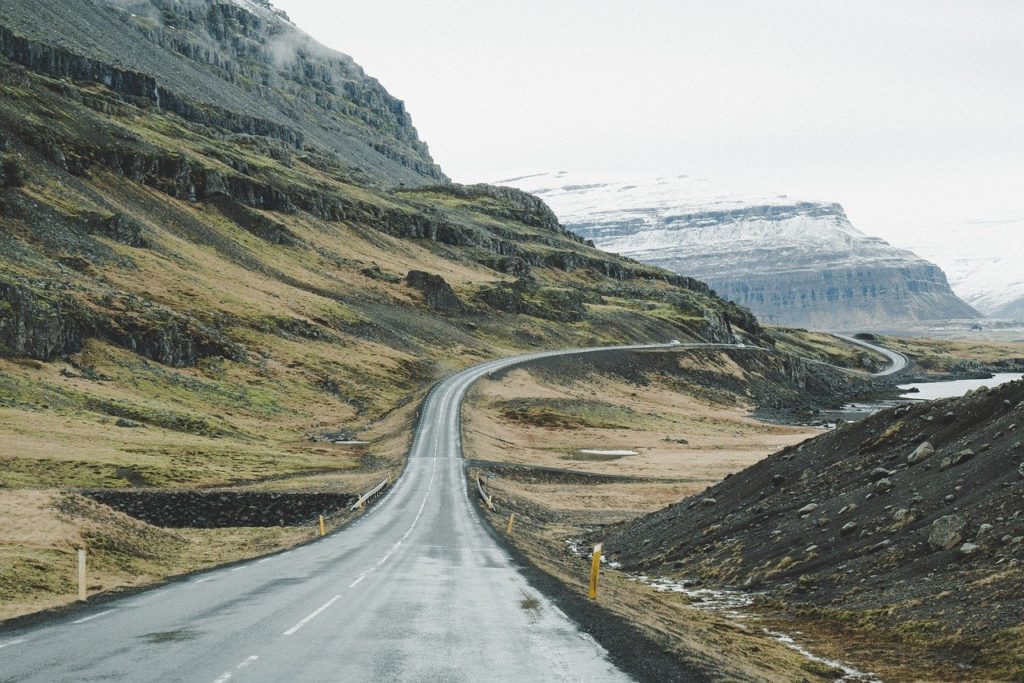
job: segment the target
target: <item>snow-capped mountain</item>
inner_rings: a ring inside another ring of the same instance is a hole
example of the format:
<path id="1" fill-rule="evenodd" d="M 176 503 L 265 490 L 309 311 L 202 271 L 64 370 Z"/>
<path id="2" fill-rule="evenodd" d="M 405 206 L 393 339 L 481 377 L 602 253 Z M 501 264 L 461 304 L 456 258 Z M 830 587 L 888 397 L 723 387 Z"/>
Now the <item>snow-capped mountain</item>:
<path id="1" fill-rule="evenodd" d="M 1024 320 L 1024 218 L 983 221 L 960 224 L 931 224 L 902 229 L 900 235 L 893 235 L 893 240 L 941 266 L 947 274 L 953 291 L 980 311 L 995 318 Z"/>
<path id="2" fill-rule="evenodd" d="M 890 326 L 899 322 L 978 317 L 978 313 L 953 293 L 941 268 L 908 251 L 896 248 L 879 238 L 868 236 L 853 227 L 839 204 L 795 200 L 783 195 L 739 195 L 728 192 L 706 179 L 683 176 L 612 179 L 558 172 L 515 177 L 498 182 L 529 191 L 545 200 L 568 228 L 599 247 L 707 281 L 720 295 L 751 308 L 764 322 L 832 329 L 850 329 L 863 326 Z"/>

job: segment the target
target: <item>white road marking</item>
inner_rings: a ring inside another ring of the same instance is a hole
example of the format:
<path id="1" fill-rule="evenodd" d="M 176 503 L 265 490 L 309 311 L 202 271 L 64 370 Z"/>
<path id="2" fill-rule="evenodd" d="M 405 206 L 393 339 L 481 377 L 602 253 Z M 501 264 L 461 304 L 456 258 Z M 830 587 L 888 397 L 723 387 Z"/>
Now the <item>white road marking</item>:
<path id="1" fill-rule="evenodd" d="M 242 669 L 248 666 L 260 658 L 256 655 L 251 655 L 244 661 L 237 665 L 236 669 Z"/>
<path id="2" fill-rule="evenodd" d="M 216 679 L 215 679 L 214 683 L 224 683 L 233 677 L 231 671 L 226 672 Z"/>
<path id="3" fill-rule="evenodd" d="M 208 576 L 195 580 L 194 583 L 202 583 L 207 582 L 212 580 L 216 577 L 210 576 Z"/>
<path id="4" fill-rule="evenodd" d="M 233 572 L 241 570 L 248 568 L 248 565 L 245 565 L 241 566 L 235 567 L 229 570 L 229 571 Z"/>
<path id="5" fill-rule="evenodd" d="M 257 563 L 264 563 L 278 558 L 275 556 L 273 557 L 268 557 L 260 560 L 259 559 Z"/>
<path id="6" fill-rule="evenodd" d="M 112 609 L 96 614 L 73 621 L 72 624 L 81 624 L 114 612 L 115 610 Z"/>
<path id="7" fill-rule="evenodd" d="M 26 642 L 27 639 L 18 639 L 9 641 L 0 643 L 0 649 L 20 644 Z"/>
<path id="8" fill-rule="evenodd" d="M 353 583 L 349 585 L 350 590 L 356 586 L 380 567 L 394 554 L 413 531 L 422 515 L 430 493 L 435 478 L 437 458 L 435 457 L 432 462 L 431 475 L 426 492 L 420 507 L 412 523 L 409 528 L 387 553 L 372 567 L 361 574 Z M 435 454 L 437 447 L 437 443 L 435 440 Z"/>
<path id="9" fill-rule="evenodd" d="M 332 605 L 336 601 L 341 598 L 341 594 L 335 596 L 308 616 L 303 619 L 294 626 L 283 633 L 283 635 L 288 636 L 292 635 L 317 616 Z"/>

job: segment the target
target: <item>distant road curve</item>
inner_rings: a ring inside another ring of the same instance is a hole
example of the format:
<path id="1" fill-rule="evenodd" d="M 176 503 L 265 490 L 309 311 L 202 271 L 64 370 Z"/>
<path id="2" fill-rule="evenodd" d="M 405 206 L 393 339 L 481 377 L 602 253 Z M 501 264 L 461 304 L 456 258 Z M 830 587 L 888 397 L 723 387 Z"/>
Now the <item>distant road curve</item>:
<path id="1" fill-rule="evenodd" d="M 883 370 L 873 374 L 876 376 L 889 376 L 900 372 L 907 368 L 910 362 L 908 358 L 902 354 L 873 343 L 848 335 L 831 333 L 836 337 L 844 340 L 848 342 L 874 351 L 883 355 L 888 358 L 890 362 L 890 366 Z"/>

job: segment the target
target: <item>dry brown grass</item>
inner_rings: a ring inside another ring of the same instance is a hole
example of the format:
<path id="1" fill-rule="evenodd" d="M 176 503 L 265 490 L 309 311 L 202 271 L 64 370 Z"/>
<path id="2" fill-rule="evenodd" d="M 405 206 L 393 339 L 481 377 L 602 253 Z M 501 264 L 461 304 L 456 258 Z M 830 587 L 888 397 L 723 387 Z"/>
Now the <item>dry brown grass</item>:
<path id="1" fill-rule="evenodd" d="M 51 491 L 11 490 L 0 492 L 0 527 L 5 531 L 0 540 L 0 620 L 70 603 L 77 599 L 77 548 L 87 548 L 88 589 L 91 594 L 159 582 L 167 577 L 255 556 L 290 546 L 312 537 L 314 530 L 301 528 L 166 529 L 153 527 L 79 495 Z"/>
<path id="2" fill-rule="evenodd" d="M 745 406 L 723 406 L 657 385 L 639 386 L 601 376 L 563 385 L 549 382 L 526 370 L 515 370 L 497 381 L 480 381 L 464 407 L 464 448 L 468 458 L 629 477 L 633 479 L 609 483 L 570 484 L 540 481 L 528 482 L 501 476 L 489 480 L 488 488 L 499 502 L 505 501 L 505 512 L 486 514 L 504 535 L 508 508 L 518 510 L 511 540 L 540 567 L 580 594 L 584 593 L 589 562 L 566 553 L 565 539 L 584 535 L 584 529 L 641 515 L 697 492 L 774 451 L 818 433 L 815 429 L 763 424 L 751 418 Z M 605 568 L 602 572 L 599 604 L 641 626 L 655 641 L 684 658 L 694 658 L 720 672 L 722 680 L 769 681 L 825 680 L 830 673 L 762 632 L 756 621 L 739 622 L 692 606 L 684 595 L 657 592 L 622 573 Z M 558 428 L 534 426 L 503 416 L 500 406 L 512 399 L 604 401 L 626 409 L 637 417 L 634 429 Z M 640 454 L 606 461 L 568 460 L 579 448 L 632 449 Z M 684 445 L 665 438 L 688 440 Z"/>
<path id="3" fill-rule="evenodd" d="M 689 495 L 721 480 L 726 475 L 747 467 L 772 452 L 819 433 L 817 429 L 768 424 L 754 420 L 743 406 L 722 406 L 653 384 L 643 387 L 604 377 L 560 386 L 541 381 L 526 370 L 514 370 L 499 381 L 482 380 L 472 390 L 464 416 L 465 451 L 476 459 L 561 468 L 602 474 L 641 477 L 651 481 L 648 495 L 659 485 L 667 488 L 670 496 Z M 519 398 L 563 399 L 567 401 L 601 401 L 625 408 L 636 417 L 637 427 L 630 429 L 607 429 L 593 428 L 559 429 L 510 421 L 501 414 L 500 402 Z M 581 449 L 621 449 L 637 451 L 638 455 L 600 462 L 571 459 Z M 636 497 L 636 512 L 647 510 L 653 503 L 645 496 Z M 665 439 L 686 439 L 686 444 Z"/>

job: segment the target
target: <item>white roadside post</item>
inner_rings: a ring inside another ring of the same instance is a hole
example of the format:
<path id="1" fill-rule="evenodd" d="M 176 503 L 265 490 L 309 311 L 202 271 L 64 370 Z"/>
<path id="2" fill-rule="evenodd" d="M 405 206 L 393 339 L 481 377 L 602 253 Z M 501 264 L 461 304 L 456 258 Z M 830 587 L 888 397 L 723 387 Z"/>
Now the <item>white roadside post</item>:
<path id="1" fill-rule="evenodd" d="M 78 599 L 81 601 L 86 601 L 87 597 L 86 574 L 86 550 L 82 548 L 77 549 L 78 565 Z"/>

